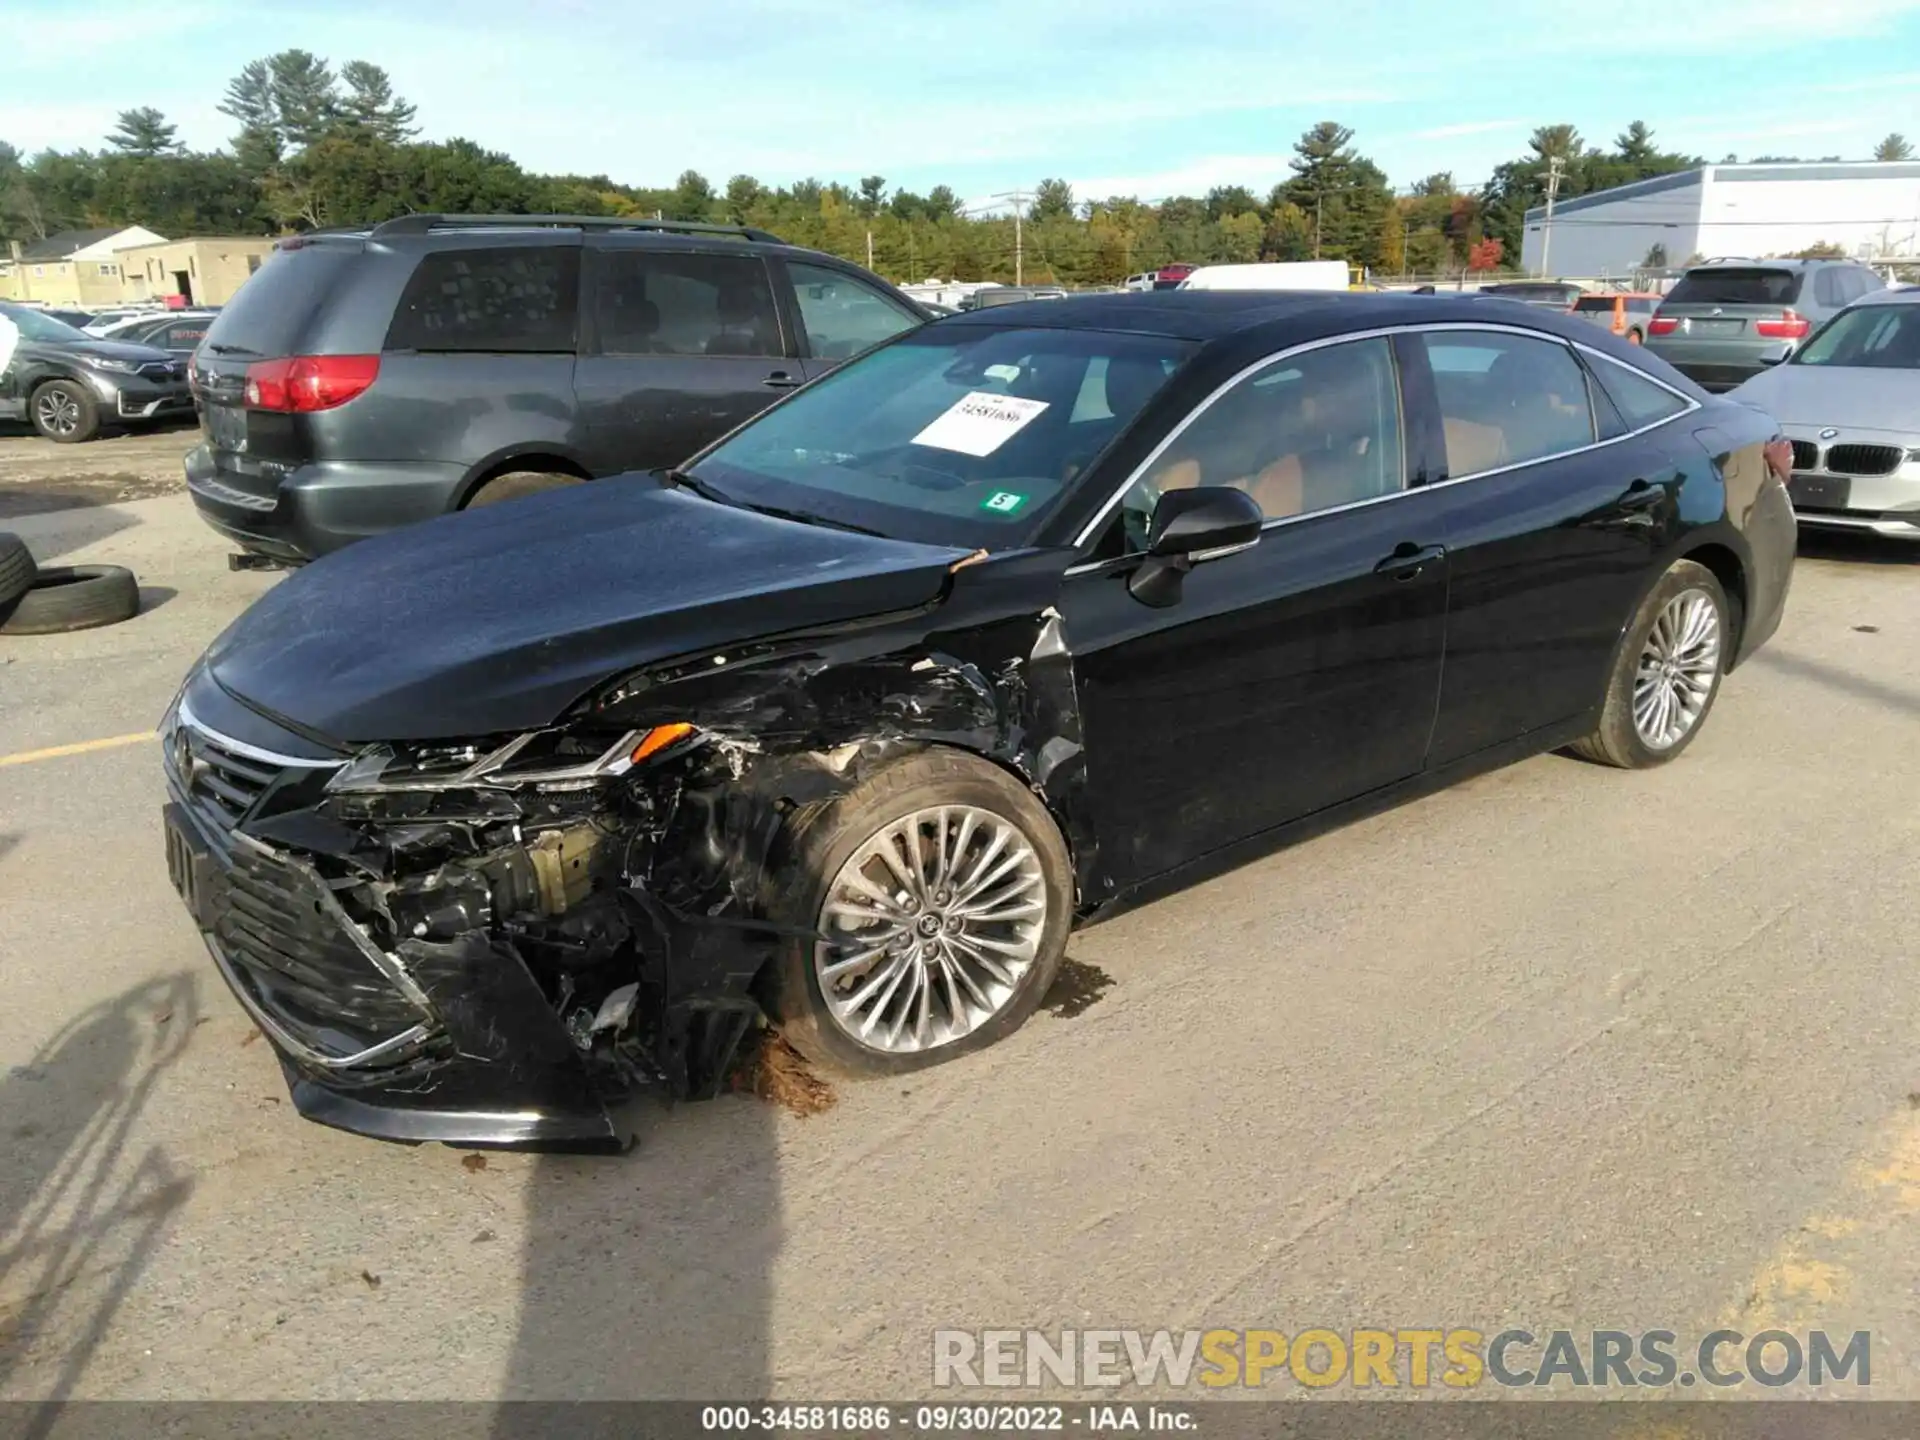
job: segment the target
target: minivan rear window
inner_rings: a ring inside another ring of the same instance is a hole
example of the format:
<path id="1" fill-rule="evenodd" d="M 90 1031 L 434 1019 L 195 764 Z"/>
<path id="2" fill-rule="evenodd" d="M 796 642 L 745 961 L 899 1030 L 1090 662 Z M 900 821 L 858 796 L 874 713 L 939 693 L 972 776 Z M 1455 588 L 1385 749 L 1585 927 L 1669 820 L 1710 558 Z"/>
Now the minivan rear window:
<path id="1" fill-rule="evenodd" d="M 1804 276 L 1803 271 L 1754 267 L 1728 268 L 1689 271 L 1666 297 L 1669 304 L 1787 306 L 1798 299 Z"/>
<path id="2" fill-rule="evenodd" d="M 383 348 L 389 351 L 509 353 L 570 353 L 575 349 L 580 262 L 578 246 L 546 246 L 437 251 L 422 256 L 401 297 Z"/>
<path id="3" fill-rule="evenodd" d="M 1610 296 L 1588 296 L 1577 301 L 1574 308 L 1577 313 L 1612 313 L 1615 307 L 1615 298 Z"/>
<path id="4" fill-rule="evenodd" d="M 212 321 L 207 334 L 207 350 L 242 357 L 277 357 L 301 353 L 307 332 L 318 312 L 344 280 L 345 272 L 360 252 L 354 246 L 307 244 L 298 248 L 274 252 L 258 272 L 245 281 Z"/>

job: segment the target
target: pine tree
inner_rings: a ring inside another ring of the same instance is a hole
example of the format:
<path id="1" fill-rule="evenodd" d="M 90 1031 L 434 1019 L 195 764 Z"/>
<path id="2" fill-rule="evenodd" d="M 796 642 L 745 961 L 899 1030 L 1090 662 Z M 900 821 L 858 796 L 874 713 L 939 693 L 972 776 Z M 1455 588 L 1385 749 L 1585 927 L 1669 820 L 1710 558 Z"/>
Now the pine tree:
<path id="1" fill-rule="evenodd" d="M 176 127 L 167 121 L 160 110 L 150 107 L 140 107 L 119 112 L 116 130 L 108 136 L 109 143 L 125 154 L 148 158 L 181 152 Z"/>
<path id="2" fill-rule="evenodd" d="M 404 144 L 417 133 L 415 107 L 394 94 L 389 77 L 381 66 L 356 59 L 343 66 L 340 77 L 349 91 L 340 108 L 341 118 L 389 144 Z"/>
<path id="3" fill-rule="evenodd" d="M 1873 158 L 1878 161 L 1903 161 L 1911 158 L 1913 154 L 1912 146 L 1901 133 L 1895 132 L 1885 137 L 1875 149 Z"/>
<path id="4" fill-rule="evenodd" d="M 339 101 L 332 72 L 326 61 L 298 48 L 275 53 L 267 62 L 271 75 L 271 91 L 280 139 L 287 148 L 303 148 L 319 140 L 339 116 Z"/>
<path id="5" fill-rule="evenodd" d="M 241 129 L 232 141 L 235 157 L 248 174 L 258 177 L 270 172 L 281 160 L 284 150 L 274 98 L 273 77 L 267 60 L 250 61 L 228 85 L 225 97 L 217 108 L 240 123 Z"/>

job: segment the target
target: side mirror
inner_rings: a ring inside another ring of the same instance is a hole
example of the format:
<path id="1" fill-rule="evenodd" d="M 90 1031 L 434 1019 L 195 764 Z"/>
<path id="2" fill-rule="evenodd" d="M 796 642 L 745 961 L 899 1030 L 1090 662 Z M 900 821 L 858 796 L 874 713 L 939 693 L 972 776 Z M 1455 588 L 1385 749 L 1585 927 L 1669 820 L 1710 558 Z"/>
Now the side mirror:
<path id="1" fill-rule="evenodd" d="M 1778 342 L 1767 347 L 1758 354 L 1757 359 L 1762 366 L 1776 366 L 1786 361 L 1792 353 L 1792 348 L 1787 342 Z"/>
<path id="2" fill-rule="evenodd" d="M 1196 564 L 1249 548 L 1260 539 L 1265 514 L 1247 492 L 1230 487 L 1202 487 L 1170 491 L 1159 496 L 1150 520 L 1146 558 L 1129 580 L 1129 589 L 1136 599 L 1157 607 L 1173 604 L 1179 597 L 1185 573 Z"/>

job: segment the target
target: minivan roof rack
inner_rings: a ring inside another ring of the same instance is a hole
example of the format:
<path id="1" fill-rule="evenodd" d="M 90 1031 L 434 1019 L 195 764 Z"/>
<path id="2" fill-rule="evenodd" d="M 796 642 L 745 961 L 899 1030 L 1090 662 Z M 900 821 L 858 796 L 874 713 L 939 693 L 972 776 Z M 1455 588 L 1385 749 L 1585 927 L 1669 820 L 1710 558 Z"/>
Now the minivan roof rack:
<path id="1" fill-rule="evenodd" d="M 401 216 L 375 225 L 368 233 L 371 239 L 423 234 L 442 229 L 540 227 L 592 230 L 635 230 L 677 233 L 730 235 L 761 243 L 784 244 L 780 237 L 754 227 L 647 218 L 546 214 L 455 214 L 421 213 Z"/>

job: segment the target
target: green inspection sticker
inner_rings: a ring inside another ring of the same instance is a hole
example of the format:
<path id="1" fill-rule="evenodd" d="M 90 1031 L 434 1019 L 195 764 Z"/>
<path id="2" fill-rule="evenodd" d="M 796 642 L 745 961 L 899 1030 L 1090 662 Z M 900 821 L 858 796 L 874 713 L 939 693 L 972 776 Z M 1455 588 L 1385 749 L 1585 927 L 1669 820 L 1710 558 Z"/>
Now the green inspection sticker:
<path id="1" fill-rule="evenodd" d="M 1028 497 L 1017 492 L 997 491 L 985 499 L 980 506 L 981 509 L 1003 515 L 1013 515 L 1025 502 Z"/>

